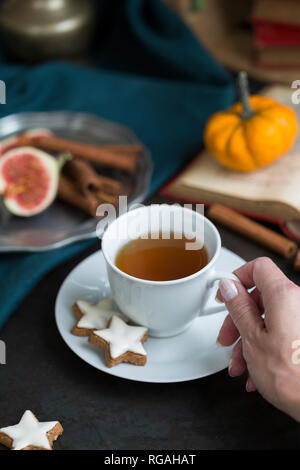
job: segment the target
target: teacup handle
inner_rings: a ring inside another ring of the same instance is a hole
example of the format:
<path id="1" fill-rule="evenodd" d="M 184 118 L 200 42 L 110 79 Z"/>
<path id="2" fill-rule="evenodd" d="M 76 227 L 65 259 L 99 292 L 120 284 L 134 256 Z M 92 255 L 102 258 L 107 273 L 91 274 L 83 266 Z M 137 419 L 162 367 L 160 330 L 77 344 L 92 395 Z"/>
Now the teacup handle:
<path id="1" fill-rule="evenodd" d="M 233 273 L 229 273 L 224 271 L 212 271 L 209 275 L 207 282 L 206 288 L 206 292 L 203 300 L 199 316 L 209 315 L 225 311 L 226 309 L 225 305 L 224 304 L 214 307 L 206 307 L 210 294 L 210 291 L 216 281 L 218 281 L 224 278 L 235 280 L 235 281 L 240 282 L 240 281 Z"/>

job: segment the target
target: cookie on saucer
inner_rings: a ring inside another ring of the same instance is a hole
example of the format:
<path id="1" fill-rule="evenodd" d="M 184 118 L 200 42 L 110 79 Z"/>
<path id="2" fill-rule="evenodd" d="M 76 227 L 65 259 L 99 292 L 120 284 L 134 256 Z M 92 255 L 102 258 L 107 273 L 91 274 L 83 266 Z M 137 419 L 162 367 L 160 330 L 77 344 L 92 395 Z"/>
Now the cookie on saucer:
<path id="1" fill-rule="evenodd" d="M 148 329 L 144 327 L 127 325 L 122 319 L 114 315 L 109 321 L 106 329 L 98 330 L 93 331 L 89 338 L 89 342 L 105 350 L 105 354 L 107 367 L 112 367 L 123 362 L 128 362 L 133 364 L 142 366 L 146 364 L 147 358 L 147 354 L 142 344 L 148 339 Z"/>
<path id="2" fill-rule="evenodd" d="M 93 304 L 83 300 L 79 300 L 75 302 L 72 308 L 73 312 L 78 320 L 78 321 L 71 331 L 72 334 L 78 336 L 88 336 L 95 330 L 100 330 L 106 328 L 108 322 L 112 316 L 117 316 L 121 318 L 125 321 L 128 319 L 122 314 L 114 310 L 109 298 L 104 298 L 97 303 Z"/>

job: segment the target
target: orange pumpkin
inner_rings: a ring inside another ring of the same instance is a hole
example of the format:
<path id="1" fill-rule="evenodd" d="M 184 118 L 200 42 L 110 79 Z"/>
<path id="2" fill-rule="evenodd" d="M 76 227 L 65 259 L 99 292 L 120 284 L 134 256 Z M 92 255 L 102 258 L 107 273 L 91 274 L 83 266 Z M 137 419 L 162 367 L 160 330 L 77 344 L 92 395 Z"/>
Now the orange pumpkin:
<path id="1" fill-rule="evenodd" d="M 227 110 L 215 113 L 208 121 L 204 132 L 204 141 L 207 149 L 224 166 L 234 170 L 243 171 L 251 171 L 269 164 L 287 152 L 293 144 L 297 135 L 298 129 L 296 114 L 290 107 L 280 104 L 275 100 L 265 96 L 253 95 L 249 98 L 247 76 L 245 72 L 239 72 L 239 85 L 241 97 L 241 102 L 235 104 Z"/>

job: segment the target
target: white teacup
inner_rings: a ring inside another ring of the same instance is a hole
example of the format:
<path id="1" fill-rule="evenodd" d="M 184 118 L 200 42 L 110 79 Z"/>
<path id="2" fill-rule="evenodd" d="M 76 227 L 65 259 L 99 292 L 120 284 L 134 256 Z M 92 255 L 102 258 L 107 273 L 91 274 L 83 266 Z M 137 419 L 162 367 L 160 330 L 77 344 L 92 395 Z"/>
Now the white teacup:
<path id="1" fill-rule="evenodd" d="M 214 314 L 224 310 L 224 305 L 207 308 L 206 305 L 214 282 L 224 277 L 236 279 L 232 273 L 216 271 L 214 266 L 220 254 L 221 242 L 219 233 L 215 226 L 204 216 L 190 209 L 178 206 L 154 205 L 132 210 L 122 215 L 109 225 L 102 239 L 102 250 L 106 262 L 109 281 L 113 299 L 124 314 L 135 323 L 149 328 L 149 335 L 156 337 L 166 337 L 176 335 L 188 328 L 197 316 Z M 194 223 L 202 223 L 202 233 L 196 236 L 204 245 L 208 254 L 209 261 L 207 265 L 197 272 L 184 278 L 168 281 L 154 281 L 137 278 L 123 272 L 115 264 L 116 257 L 120 249 L 132 239 L 132 228 L 136 231 L 136 238 L 149 232 L 149 211 L 157 211 L 157 227 L 151 227 L 152 231 L 160 232 L 164 230 L 164 220 L 169 219 L 170 207 L 174 216 L 171 222 L 175 225 L 170 227 L 171 231 L 178 232 L 178 226 L 175 230 L 177 216 Z M 126 235 L 129 227 L 131 234 Z"/>

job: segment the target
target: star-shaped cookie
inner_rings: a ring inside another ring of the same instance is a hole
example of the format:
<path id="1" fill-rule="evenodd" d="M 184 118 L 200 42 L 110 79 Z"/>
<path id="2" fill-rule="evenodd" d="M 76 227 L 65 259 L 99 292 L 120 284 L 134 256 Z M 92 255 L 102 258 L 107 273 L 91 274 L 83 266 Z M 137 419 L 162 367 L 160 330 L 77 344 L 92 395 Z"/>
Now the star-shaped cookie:
<path id="1" fill-rule="evenodd" d="M 142 344 L 147 340 L 148 334 L 148 328 L 136 326 L 129 326 L 120 318 L 114 315 L 109 321 L 106 329 L 93 331 L 89 338 L 89 342 L 104 349 L 106 358 L 107 366 L 110 367 L 114 366 L 122 362 L 129 362 L 138 365 L 146 365 L 147 354 Z"/>
<path id="2" fill-rule="evenodd" d="M 126 317 L 120 313 L 114 310 L 109 298 L 104 298 L 95 304 L 91 304 L 88 302 L 82 300 L 78 300 L 73 306 L 73 311 L 78 320 L 77 324 L 73 328 L 71 332 L 77 336 L 89 336 L 94 330 L 98 330 L 106 328 L 108 322 L 112 316 L 116 315 L 127 321 Z"/>
<path id="3" fill-rule="evenodd" d="M 49 422 L 40 422 L 30 410 L 26 410 L 18 424 L 0 429 L 0 443 L 13 450 L 52 450 L 53 441 L 55 441 L 63 431 L 61 424 L 57 421 Z"/>

